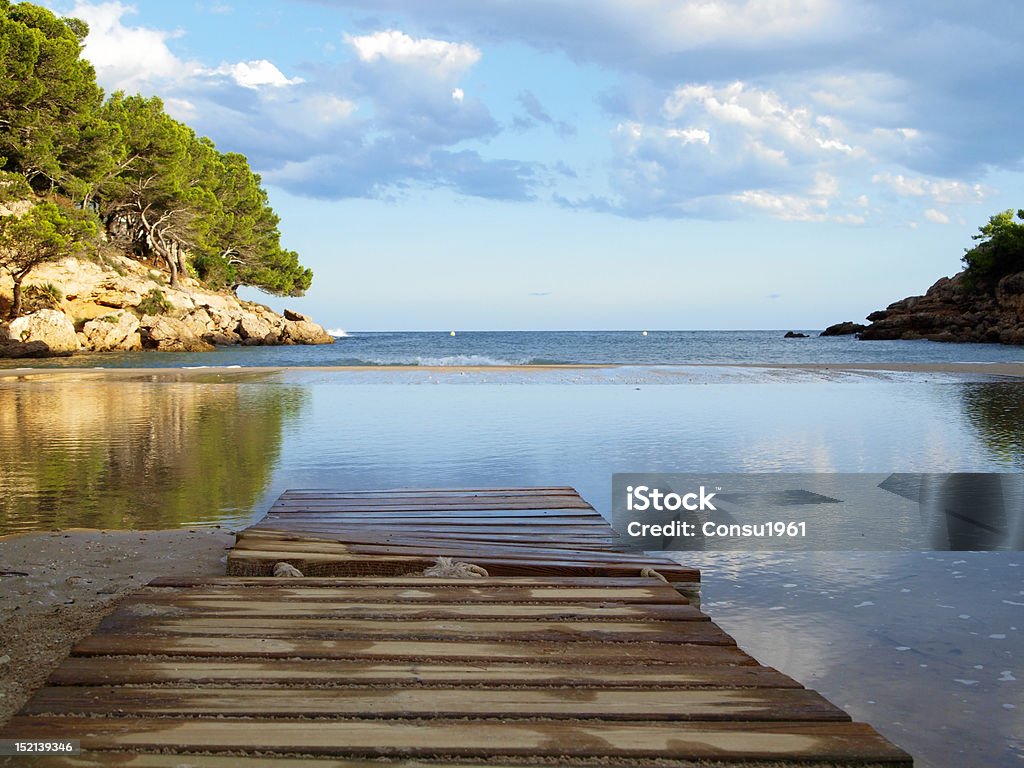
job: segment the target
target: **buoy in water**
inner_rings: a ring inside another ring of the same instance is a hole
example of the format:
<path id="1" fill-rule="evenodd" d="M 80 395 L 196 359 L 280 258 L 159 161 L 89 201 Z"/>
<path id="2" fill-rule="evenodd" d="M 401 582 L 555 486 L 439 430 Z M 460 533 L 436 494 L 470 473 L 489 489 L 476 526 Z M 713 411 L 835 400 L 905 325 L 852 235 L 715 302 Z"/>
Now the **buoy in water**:
<path id="1" fill-rule="evenodd" d="M 454 330 L 450 332 L 450 336 L 452 337 L 456 336 L 456 332 Z"/>
<path id="2" fill-rule="evenodd" d="M 643 332 L 642 330 L 642 336 L 648 336 L 648 331 L 644 330 Z"/>

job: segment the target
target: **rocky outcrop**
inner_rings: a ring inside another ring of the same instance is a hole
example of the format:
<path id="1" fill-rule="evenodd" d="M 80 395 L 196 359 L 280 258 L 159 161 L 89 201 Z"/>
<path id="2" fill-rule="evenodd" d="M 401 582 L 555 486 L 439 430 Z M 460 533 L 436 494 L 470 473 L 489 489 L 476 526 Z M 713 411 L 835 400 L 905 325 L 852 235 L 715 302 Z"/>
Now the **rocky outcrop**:
<path id="1" fill-rule="evenodd" d="M 829 326 L 818 335 L 823 337 L 834 336 L 844 336 L 857 334 L 864 330 L 867 326 L 863 324 L 850 321 L 846 321 Z"/>
<path id="2" fill-rule="evenodd" d="M 43 309 L 15 319 L 8 324 L 6 334 L 8 340 L 24 344 L 36 343 L 44 344 L 50 355 L 65 355 L 78 351 L 80 347 L 74 326 L 68 317 L 62 312 L 50 309 Z"/>
<path id="3" fill-rule="evenodd" d="M 867 317 L 871 324 L 859 334 L 862 340 L 922 339 L 951 342 L 978 342 L 1012 344 L 1024 344 L 1024 272 L 1007 275 L 1000 280 L 993 293 L 968 288 L 962 272 L 950 278 L 941 278 L 922 296 L 912 296 L 890 304 L 886 309 L 874 312 Z"/>
<path id="4" fill-rule="evenodd" d="M 201 338 L 197 337 L 188 326 L 180 319 L 165 315 L 144 315 L 140 321 L 140 334 L 144 348 L 159 351 L 182 352 L 198 352 L 213 351 L 215 347 Z"/>
<path id="5" fill-rule="evenodd" d="M 335 339 L 307 316 L 289 309 L 282 316 L 262 305 L 241 300 L 229 293 L 214 292 L 186 276 L 177 289 L 167 285 L 161 274 L 126 256 L 108 252 L 98 261 L 80 261 L 74 258 L 42 265 L 32 272 L 29 284 L 52 284 L 64 292 L 59 311 L 50 310 L 49 342 L 42 337 L 42 320 L 32 321 L 34 329 L 25 340 L 20 338 L 31 314 L 14 322 L 21 323 L 19 335 L 0 336 L 0 357 L 68 354 L 80 349 L 88 351 L 124 351 L 142 348 L 163 351 L 209 351 L 216 345 L 331 344 Z M 0 278 L 0 295 L 10 295 L 10 281 Z M 58 324 L 62 329 L 60 342 L 54 336 Z"/>
<path id="6" fill-rule="evenodd" d="M 804 338 L 808 338 L 808 334 L 805 334 L 801 332 L 787 331 L 783 337 L 787 339 Z"/>
<path id="7" fill-rule="evenodd" d="M 134 351 L 142 349 L 139 319 L 133 313 L 122 310 L 87 322 L 83 325 L 79 338 L 84 349 L 97 352 L 118 351 Z"/>
<path id="8" fill-rule="evenodd" d="M 324 328 L 312 322 L 306 320 L 284 321 L 281 337 L 284 344 L 316 345 L 323 344 L 332 344 L 335 340 Z"/>

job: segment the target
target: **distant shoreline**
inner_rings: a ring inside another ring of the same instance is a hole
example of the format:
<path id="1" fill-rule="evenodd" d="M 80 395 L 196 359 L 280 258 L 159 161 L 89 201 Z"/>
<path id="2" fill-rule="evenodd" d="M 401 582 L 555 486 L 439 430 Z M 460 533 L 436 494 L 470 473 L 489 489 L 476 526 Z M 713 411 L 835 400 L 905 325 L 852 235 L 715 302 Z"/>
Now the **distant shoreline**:
<path id="1" fill-rule="evenodd" d="M 176 377 L 180 380 L 207 378 L 212 374 L 234 378 L 290 372 L 426 372 L 440 374 L 503 372 L 530 372 L 615 369 L 630 368 L 654 368 L 675 370 L 696 369 L 751 369 L 848 372 L 869 371 L 903 373 L 926 373 L 984 375 L 1024 378 L 1024 362 L 1016 363 L 997 362 L 989 363 L 968 362 L 923 363 L 870 362 L 866 363 L 644 363 L 597 363 L 593 364 L 426 366 L 399 365 L 349 366 L 271 366 L 112 368 L 42 367 L 0 368 L 0 380 L 16 378 L 66 376 L 70 375 L 112 379 L 135 378 L 142 376 Z"/>

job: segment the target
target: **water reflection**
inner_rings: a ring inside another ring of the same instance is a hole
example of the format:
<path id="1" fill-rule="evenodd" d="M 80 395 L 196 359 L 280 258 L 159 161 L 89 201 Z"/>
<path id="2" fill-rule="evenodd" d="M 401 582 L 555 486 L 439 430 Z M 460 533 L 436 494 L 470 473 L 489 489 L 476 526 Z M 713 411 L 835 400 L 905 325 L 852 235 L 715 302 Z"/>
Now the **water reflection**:
<path id="1" fill-rule="evenodd" d="M 986 443 L 993 454 L 1005 462 L 1019 468 L 1024 468 L 1024 387 L 1019 383 L 1008 383 L 992 384 L 965 384 L 960 390 L 964 413 L 971 425 Z"/>
<path id="2" fill-rule="evenodd" d="M 202 520 L 251 517 L 280 457 L 283 425 L 300 414 L 307 397 L 303 388 L 242 381 L 229 383 L 191 381 L 74 379 L 59 377 L 45 380 L 3 384 L 0 395 L 0 532 L 61 527 L 170 528 Z"/>

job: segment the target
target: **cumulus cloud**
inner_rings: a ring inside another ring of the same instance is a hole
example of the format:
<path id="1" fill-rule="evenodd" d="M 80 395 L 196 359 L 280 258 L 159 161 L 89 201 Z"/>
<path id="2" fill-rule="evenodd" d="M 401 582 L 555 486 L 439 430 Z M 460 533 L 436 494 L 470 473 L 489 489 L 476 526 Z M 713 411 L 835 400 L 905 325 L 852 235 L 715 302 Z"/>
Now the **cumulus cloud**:
<path id="1" fill-rule="evenodd" d="M 950 220 L 947 215 L 937 209 L 929 208 L 924 211 L 924 216 L 928 221 L 939 224 L 948 224 Z"/>
<path id="2" fill-rule="evenodd" d="M 177 36 L 177 32 L 160 30 L 125 24 L 123 18 L 137 12 L 133 7 L 119 2 L 86 3 L 78 2 L 69 15 L 82 19 L 89 24 L 89 34 L 85 40 L 84 55 L 93 64 L 100 82 L 108 89 L 132 92 L 149 87 L 155 82 L 177 79 L 196 68 L 179 59 L 169 48 L 167 41 Z"/>
<path id="3" fill-rule="evenodd" d="M 244 88 L 257 89 L 263 86 L 280 87 L 299 84 L 305 81 L 301 78 L 297 77 L 289 79 L 272 63 L 263 59 L 231 64 L 224 64 L 208 73 L 212 75 L 228 75 L 235 83 Z"/>
<path id="4" fill-rule="evenodd" d="M 936 203 L 959 204 L 970 202 L 982 202 L 990 192 L 985 185 L 978 183 L 967 183 L 953 179 L 933 179 L 917 176 L 907 176 L 901 173 L 883 172 L 872 176 L 871 181 L 875 184 L 882 185 L 903 197 L 926 197 Z"/>
<path id="5" fill-rule="evenodd" d="M 414 68 L 420 72 L 427 72 L 433 76 L 446 79 L 460 75 L 479 61 L 481 57 L 480 49 L 466 43 L 458 43 L 428 38 L 416 39 L 398 30 L 388 29 L 361 36 L 346 36 L 345 40 L 354 48 L 360 60 L 369 63 L 381 61 Z"/>

